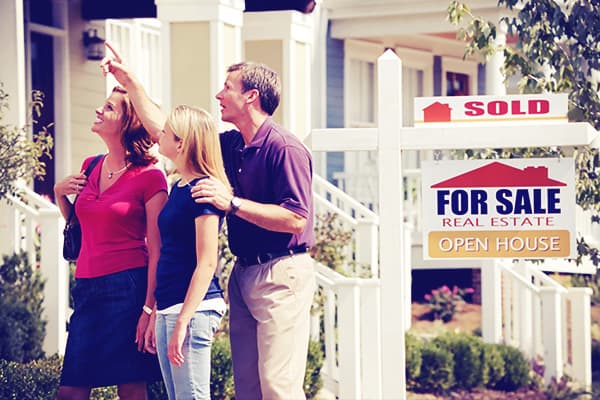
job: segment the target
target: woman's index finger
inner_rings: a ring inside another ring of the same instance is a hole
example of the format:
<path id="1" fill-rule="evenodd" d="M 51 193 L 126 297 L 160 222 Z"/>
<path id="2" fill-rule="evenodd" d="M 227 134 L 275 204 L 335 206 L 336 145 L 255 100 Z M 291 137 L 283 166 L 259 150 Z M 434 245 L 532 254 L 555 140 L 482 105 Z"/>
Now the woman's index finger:
<path id="1" fill-rule="evenodd" d="M 120 63 L 121 61 L 121 57 L 119 53 L 109 42 L 110 41 L 105 41 L 104 43 L 107 48 L 112 52 L 115 58 L 115 62 L 116 61 Z"/>

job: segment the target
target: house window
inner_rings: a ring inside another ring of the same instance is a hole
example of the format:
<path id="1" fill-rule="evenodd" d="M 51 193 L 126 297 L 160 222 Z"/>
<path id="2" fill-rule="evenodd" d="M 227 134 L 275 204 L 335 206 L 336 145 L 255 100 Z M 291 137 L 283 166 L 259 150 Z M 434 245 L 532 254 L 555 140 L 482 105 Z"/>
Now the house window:
<path id="1" fill-rule="evenodd" d="M 355 40 L 345 40 L 344 45 L 344 118 L 346 127 L 353 128 L 375 127 L 377 118 L 377 59 L 384 51 L 384 46 L 373 43 Z M 344 153 L 344 166 L 343 171 L 337 172 L 334 176 L 337 180 L 338 186 L 351 196 L 365 205 L 376 204 L 378 195 L 377 182 L 378 173 L 377 166 L 377 158 L 375 152 L 361 151 Z"/>
<path id="2" fill-rule="evenodd" d="M 465 96 L 471 93 L 469 79 L 469 75 L 461 73 L 453 72 L 446 72 L 446 96 Z"/>
<path id="3" fill-rule="evenodd" d="M 396 53 L 402 61 L 402 78 L 403 126 L 414 126 L 414 101 L 415 97 L 433 96 L 433 57 L 432 53 L 412 49 L 402 48 L 395 48 Z M 402 158 L 403 170 L 420 169 L 421 160 L 428 158 L 426 151 L 404 151 Z"/>
<path id="4" fill-rule="evenodd" d="M 377 119 L 376 106 L 377 92 L 376 88 L 377 70 L 377 58 L 382 54 L 384 50 L 383 46 L 371 43 L 352 40 L 345 40 L 345 67 L 344 72 L 345 127 L 374 127 Z"/>
<path id="5" fill-rule="evenodd" d="M 449 57 L 442 57 L 442 94 L 446 96 L 462 96 L 477 95 L 477 88 L 476 84 L 477 80 L 477 63 L 470 61 L 466 61 Z"/>
<path id="6" fill-rule="evenodd" d="M 371 125 L 375 123 L 375 112 L 374 108 L 375 98 L 375 63 L 367 61 L 359 60 L 350 60 L 350 71 L 349 71 L 351 86 L 349 89 L 351 93 L 349 100 L 350 106 L 350 113 L 349 118 L 352 124 L 359 126 Z"/>
<path id="7" fill-rule="evenodd" d="M 433 96 L 433 55 L 427 52 L 404 48 L 396 48 L 395 52 L 402 61 L 402 90 L 403 112 L 403 126 L 414 126 L 414 97 Z"/>

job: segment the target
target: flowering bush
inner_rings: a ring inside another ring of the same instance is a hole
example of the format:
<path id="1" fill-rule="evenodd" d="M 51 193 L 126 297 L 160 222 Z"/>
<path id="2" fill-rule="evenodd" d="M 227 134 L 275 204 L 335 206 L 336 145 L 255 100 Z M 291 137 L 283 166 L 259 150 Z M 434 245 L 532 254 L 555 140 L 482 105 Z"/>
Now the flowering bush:
<path id="1" fill-rule="evenodd" d="M 432 290 L 430 294 L 426 294 L 424 297 L 427 303 L 431 309 L 434 319 L 440 319 L 444 322 L 449 322 L 457 311 L 458 306 L 465 302 L 464 297 L 466 294 L 470 294 L 475 291 L 471 288 L 462 289 L 455 286 L 451 290 L 445 285 L 437 289 Z"/>

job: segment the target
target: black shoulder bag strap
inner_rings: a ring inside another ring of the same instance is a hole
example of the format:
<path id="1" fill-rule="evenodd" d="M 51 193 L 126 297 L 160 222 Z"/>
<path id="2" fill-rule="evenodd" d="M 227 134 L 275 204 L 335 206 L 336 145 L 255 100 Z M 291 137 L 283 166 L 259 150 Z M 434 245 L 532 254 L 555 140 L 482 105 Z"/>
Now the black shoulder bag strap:
<path id="1" fill-rule="evenodd" d="M 93 170 L 96 165 L 103 156 L 103 154 L 99 154 L 92 160 L 84 172 L 87 178 Z M 77 195 L 74 200 L 71 209 L 70 208 L 69 216 L 67 220 L 67 224 L 71 224 L 72 219 L 75 214 L 75 204 L 79 196 L 80 195 Z"/>

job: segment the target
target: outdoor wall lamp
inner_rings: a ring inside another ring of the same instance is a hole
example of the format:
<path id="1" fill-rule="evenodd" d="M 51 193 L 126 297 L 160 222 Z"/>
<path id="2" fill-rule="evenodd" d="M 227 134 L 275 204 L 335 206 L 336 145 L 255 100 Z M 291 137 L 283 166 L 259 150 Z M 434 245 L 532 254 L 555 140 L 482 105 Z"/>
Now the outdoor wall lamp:
<path id="1" fill-rule="evenodd" d="M 89 29 L 83 32 L 83 42 L 85 49 L 85 55 L 88 60 L 101 60 L 104 56 L 104 39 L 98 36 L 97 29 Z"/>

